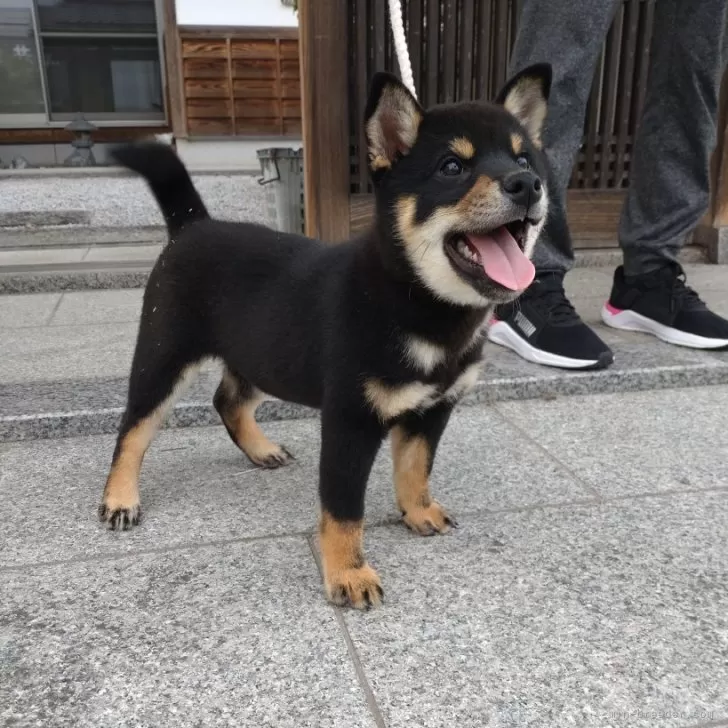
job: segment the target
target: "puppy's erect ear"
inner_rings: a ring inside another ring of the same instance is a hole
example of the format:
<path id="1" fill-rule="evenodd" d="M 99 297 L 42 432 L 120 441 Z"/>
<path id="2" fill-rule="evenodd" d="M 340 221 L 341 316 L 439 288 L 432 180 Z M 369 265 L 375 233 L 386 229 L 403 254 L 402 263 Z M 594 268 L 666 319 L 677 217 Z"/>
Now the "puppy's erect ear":
<path id="1" fill-rule="evenodd" d="M 410 151 L 416 140 L 419 126 L 423 116 L 423 110 L 414 97 L 395 75 L 379 71 L 373 79 L 365 113 L 365 130 L 368 146 L 370 168 L 372 172 L 382 171 L 391 167 L 399 155 L 405 155 Z"/>
<path id="2" fill-rule="evenodd" d="M 547 113 L 547 103 L 551 85 L 552 75 L 552 66 L 546 63 L 533 65 L 521 71 L 508 81 L 497 96 L 496 103 L 502 104 L 523 126 L 537 146 L 541 147 L 541 133 Z"/>

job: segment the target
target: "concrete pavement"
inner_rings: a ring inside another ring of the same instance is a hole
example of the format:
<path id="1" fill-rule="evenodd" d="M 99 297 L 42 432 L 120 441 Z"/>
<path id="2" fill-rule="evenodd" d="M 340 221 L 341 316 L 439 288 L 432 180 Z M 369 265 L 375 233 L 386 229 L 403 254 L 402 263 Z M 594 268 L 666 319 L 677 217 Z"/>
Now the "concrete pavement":
<path id="1" fill-rule="evenodd" d="M 446 536 L 422 539 L 399 526 L 392 496 L 388 447 L 382 451 L 373 471 L 367 502 L 366 553 L 384 578 L 385 606 L 365 614 L 330 607 L 322 596 L 315 539 L 318 430 L 314 419 L 269 423 L 265 430 L 297 454 L 297 463 L 274 473 L 252 469 L 219 426 L 162 432 L 142 472 L 145 521 L 131 533 L 110 533 L 97 524 L 95 512 L 113 444 L 112 435 L 1 444 L 0 467 L 4 522 L 0 538 L 0 723 L 4 726 L 154 726 L 276 726 L 501 727 L 662 728 L 728 725 L 728 428 L 728 386 L 504 403 L 460 409 L 446 434 L 433 476 L 433 491 L 457 516 L 462 527 Z"/>
<path id="2" fill-rule="evenodd" d="M 494 346 L 488 346 L 485 374 L 469 406 L 459 407 L 442 443 L 433 474 L 433 493 L 458 517 L 460 528 L 444 537 L 416 538 L 400 524 L 392 495 L 390 449 L 385 445 L 374 466 L 367 498 L 366 552 L 383 579 L 385 604 L 367 614 L 333 608 L 323 598 L 316 542 L 318 423 L 314 413 L 274 402 L 264 404 L 265 431 L 296 454 L 296 463 L 278 471 L 256 470 L 234 447 L 209 406 L 217 372 L 209 368 L 173 414 L 175 428 L 162 431 L 146 459 L 142 476 L 143 523 L 130 533 L 108 533 L 95 517 L 114 442 L 113 432 L 121 410 L 141 299 L 139 290 L 0 296 L 0 705 L 0 726 L 18 728 L 376 727 L 551 728 L 728 728 L 728 354 L 681 350 L 641 336 L 607 330 L 595 321 L 610 282 L 608 270 L 580 269 L 566 277 L 572 301 L 614 348 L 618 361 L 608 372 L 576 374 L 537 368 Z M 724 267 L 694 266 L 688 278 L 715 309 L 728 316 Z"/>

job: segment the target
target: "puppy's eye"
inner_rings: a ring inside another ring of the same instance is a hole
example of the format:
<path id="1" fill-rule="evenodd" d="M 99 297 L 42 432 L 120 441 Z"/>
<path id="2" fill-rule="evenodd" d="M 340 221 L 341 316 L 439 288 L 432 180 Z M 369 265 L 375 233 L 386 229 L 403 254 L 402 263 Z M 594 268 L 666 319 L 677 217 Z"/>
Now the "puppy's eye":
<path id="1" fill-rule="evenodd" d="M 463 170 L 463 165 L 456 157 L 450 157 L 443 162 L 440 169 L 441 174 L 448 176 L 456 176 L 461 174 Z"/>
<path id="2" fill-rule="evenodd" d="M 516 162 L 521 168 L 528 169 L 530 166 L 528 158 L 522 155 L 516 158 Z"/>

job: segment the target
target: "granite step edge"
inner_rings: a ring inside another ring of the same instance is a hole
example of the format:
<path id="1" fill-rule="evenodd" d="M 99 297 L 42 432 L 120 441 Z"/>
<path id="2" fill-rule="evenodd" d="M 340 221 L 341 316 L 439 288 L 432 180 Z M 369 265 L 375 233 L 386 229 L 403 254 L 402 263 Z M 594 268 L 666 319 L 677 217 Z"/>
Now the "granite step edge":
<path id="1" fill-rule="evenodd" d="M 553 375 L 494 379 L 479 382 L 471 393 L 461 401 L 461 406 L 486 405 L 507 401 L 574 396 L 723 385 L 728 384 L 728 365 L 717 362 L 625 370 L 588 372 L 566 376 Z M 27 440 L 48 439 L 116 433 L 123 407 L 109 407 L 60 412 L 43 412 L 0 417 L 0 443 Z M 201 402 L 180 402 L 173 410 L 165 424 L 165 428 L 219 425 L 221 420 L 209 401 Z M 277 400 L 268 400 L 258 409 L 258 418 L 260 422 L 318 417 L 317 410 Z"/>
<path id="2" fill-rule="evenodd" d="M 148 280 L 153 263 L 148 261 L 136 263 L 128 261 L 111 266 L 96 264 L 94 268 L 85 270 L 79 267 L 73 269 L 59 270 L 46 269 L 42 270 L 11 271 L 0 269 L 0 295 L 7 295 L 41 293 L 52 293 L 100 290 L 117 290 L 135 288 L 144 288 Z"/>

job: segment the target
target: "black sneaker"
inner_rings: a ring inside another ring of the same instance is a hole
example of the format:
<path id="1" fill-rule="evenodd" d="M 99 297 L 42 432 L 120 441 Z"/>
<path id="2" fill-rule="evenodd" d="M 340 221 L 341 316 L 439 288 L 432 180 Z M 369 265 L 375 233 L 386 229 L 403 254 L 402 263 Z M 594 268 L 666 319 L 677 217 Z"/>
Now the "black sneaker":
<path id="1" fill-rule="evenodd" d="M 526 360 L 548 366 L 578 370 L 602 369 L 610 365 L 614 358 L 610 348 L 579 317 L 566 296 L 563 284 L 563 274 L 546 274 L 535 280 L 517 301 L 497 308 L 488 330 L 489 340 L 513 350 Z"/>
<path id="2" fill-rule="evenodd" d="M 671 263 L 654 272 L 631 279 L 625 277 L 622 265 L 615 270 L 612 292 L 609 299 L 602 309 L 602 318 L 605 324 L 618 329 L 649 333 L 666 342 L 682 346 L 701 349 L 719 349 L 728 348 L 728 321 L 709 310 L 696 292 L 686 284 L 686 275 L 678 263 Z"/>

